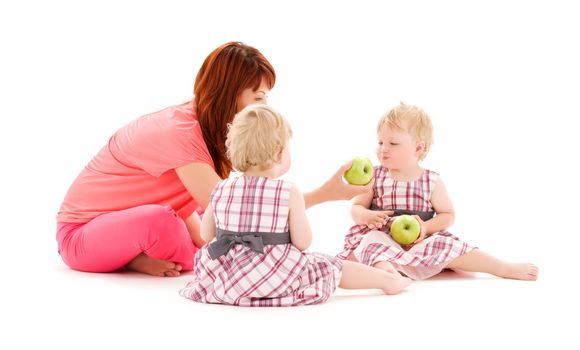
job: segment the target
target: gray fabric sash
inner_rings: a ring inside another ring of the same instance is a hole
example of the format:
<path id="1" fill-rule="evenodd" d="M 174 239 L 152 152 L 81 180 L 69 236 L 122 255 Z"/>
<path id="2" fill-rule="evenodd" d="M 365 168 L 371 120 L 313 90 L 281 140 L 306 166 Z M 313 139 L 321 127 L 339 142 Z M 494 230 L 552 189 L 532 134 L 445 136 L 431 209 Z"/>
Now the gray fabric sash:
<path id="1" fill-rule="evenodd" d="M 424 221 L 430 220 L 431 219 L 435 216 L 435 212 L 416 211 L 404 210 L 391 210 L 394 212 L 392 216 L 393 217 L 403 215 L 417 215 Z M 372 206 L 371 210 L 384 210 L 386 211 L 390 209 L 385 209 L 374 206 Z"/>
<path id="2" fill-rule="evenodd" d="M 209 245 L 208 250 L 211 259 L 215 259 L 225 254 L 236 244 L 241 244 L 258 253 L 263 253 L 264 245 L 283 244 L 291 243 L 289 232 L 280 233 L 260 232 L 237 232 L 229 231 L 218 228 L 217 229 L 216 241 L 215 241 Z"/>
<path id="3" fill-rule="evenodd" d="M 423 221 L 426 221 L 431 219 L 435 216 L 435 212 L 414 211 L 406 210 L 394 210 L 394 212 L 393 216 L 408 215 L 416 215 L 420 217 Z"/>

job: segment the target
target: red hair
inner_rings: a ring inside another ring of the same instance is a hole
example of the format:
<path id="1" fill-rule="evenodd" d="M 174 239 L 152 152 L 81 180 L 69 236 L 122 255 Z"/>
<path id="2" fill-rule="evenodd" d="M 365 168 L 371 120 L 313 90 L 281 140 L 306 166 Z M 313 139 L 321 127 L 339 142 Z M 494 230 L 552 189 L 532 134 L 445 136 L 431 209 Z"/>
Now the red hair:
<path id="1" fill-rule="evenodd" d="M 264 56 L 257 49 L 239 42 L 231 42 L 223 45 L 214 50 L 204 61 L 196 77 L 194 89 L 196 114 L 201 128 L 204 139 L 214 163 L 217 174 L 223 179 L 227 178 L 232 169 L 231 161 L 227 158 L 225 144 L 228 128 L 228 124 L 232 122 L 235 115 L 240 109 L 238 103 L 239 97 L 244 90 L 250 88 L 256 91 L 264 81 L 270 89 L 274 86 L 276 77 L 274 69 Z"/>

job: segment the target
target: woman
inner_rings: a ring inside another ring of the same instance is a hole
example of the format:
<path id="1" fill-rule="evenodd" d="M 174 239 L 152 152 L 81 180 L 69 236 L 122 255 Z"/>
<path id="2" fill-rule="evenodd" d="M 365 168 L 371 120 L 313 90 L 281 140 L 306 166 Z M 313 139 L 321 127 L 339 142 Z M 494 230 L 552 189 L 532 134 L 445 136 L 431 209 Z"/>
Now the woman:
<path id="1" fill-rule="evenodd" d="M 196 77 L 192 101 L 140 117 L 117 131 L 83 170 L 70 187 L 57 216 L 57 237 L 59 253 L 66 264 L 75 270 L 95 272 L 110 272 L 123 268 L 157 276 L 178 276 L 180 272 L 192 270 L 194 253 L 205 243 L 199 235 L 200 213 L 206 208 L 212 190 L 219 180 L 227 178 L 233 167 L 226 156 L 225 145 L 228 124 L 232 121 L 235 114 L 251 103 L 267 103 L 267 95 L 275 83 L 275 70 L 257 49 L 238 42 L 230 42 L 215 49 L 205 60 Z M 307 207 L 329 200 L 349 199 L 370 189 L 371 184 L 363 187 L 346 185 L 342 180 L 342 174 L 351 164 L 345 164 L 321 187 L 304 195 Z"/>

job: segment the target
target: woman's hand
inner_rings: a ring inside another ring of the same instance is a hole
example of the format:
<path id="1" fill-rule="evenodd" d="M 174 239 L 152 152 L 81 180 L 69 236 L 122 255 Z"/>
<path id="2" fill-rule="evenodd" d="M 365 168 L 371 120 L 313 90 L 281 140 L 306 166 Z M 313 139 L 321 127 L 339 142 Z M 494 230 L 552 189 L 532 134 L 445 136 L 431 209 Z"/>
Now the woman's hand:
<path id="1" fill-rule="evenodd" d="M 323 202 L 337 200 L 349 200 L 359 195 L 364 194 L 372 190 L 374 183 L 374 177 L 369 184 L 363 186 L 355 185 L 351 185 L 345 182 L 343 179 L 344 172 L 350 168 L 352 161 L 349 161 L 340 167 L 332 177 L 328 180 L 319 188 L 313 191 L 304 194 L 306 208 L 312 207 L 312 206 Z"/>
<path id="2" fill-rule="evenodd" d="M 356 196 L 366 193 L 369 191 L 371 191 L 374 184 L 374 176 L 369 184 L 363 186 L 357 185 L 351 185 L 347 183 L 343 180 L 343 176 L 346 171 L 351 167 L 353 161 L 349 161 L 341 166 L 335 174 L 323 185 L 323 189 L 325 189 L 325 192 L 329 194 L 330 198 L 329 200 L 349 200 Z"/>

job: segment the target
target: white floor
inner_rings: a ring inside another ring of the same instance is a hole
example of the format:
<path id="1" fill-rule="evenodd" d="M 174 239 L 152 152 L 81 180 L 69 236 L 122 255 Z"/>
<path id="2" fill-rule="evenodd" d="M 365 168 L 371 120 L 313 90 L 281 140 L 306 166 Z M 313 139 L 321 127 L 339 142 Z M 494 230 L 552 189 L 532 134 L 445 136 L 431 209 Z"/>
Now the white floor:
<path id="1" fill-rule="evenodd" d="M 385 296 L 376 291 L 355 291 L 339 290 L 327 303 L 317 306 L 275 309 L 244 308 L 199 304 L 180 297 L 177 292 L 190 278 L 189 274 L 174 278 L 158 278 L 127 272 L 108 274 L 95 274 L 72 271 L 62 264 L 55 251 L 47 252 L 48 240 L 40 240 L 29 252 L 29 258 L 15 262 L 4 274 L 1 303 L 2 333 L 0 349 L 24 349 L 43 347 L 62 349 L 102 349 L 106 348 L 155 349 L 195 348 L 201 345 L 223 349 L 234 346 L 259 349 L 288 348 L 293 344 L 311 348 L 366 349 L 411 348 L 488 349 L 492 348 L 577 349 L 578 287 L 573 288 L 570 276 L 565 276 L 557 261 L 535 260 L 541 267 L 541 278 L 536 282 L 505 280 L 482 274 L 459 274 L 448 272 L 429 280 L 415 282 L 399 296 Z M 32 245 L 28 238 L 21 244 Z"/>

